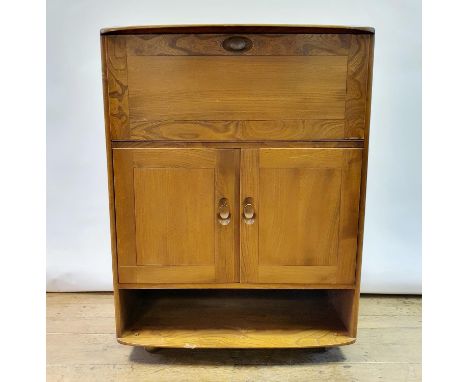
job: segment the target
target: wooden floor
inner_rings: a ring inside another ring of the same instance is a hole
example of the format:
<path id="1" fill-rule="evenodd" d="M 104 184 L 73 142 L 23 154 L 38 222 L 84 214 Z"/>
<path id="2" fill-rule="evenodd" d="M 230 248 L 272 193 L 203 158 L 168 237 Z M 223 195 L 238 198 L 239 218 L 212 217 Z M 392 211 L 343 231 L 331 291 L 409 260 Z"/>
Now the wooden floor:
<path id="1" fill-rule="evenodd" d="M 421 299 L 416 297 L 363 296 L 361 301 L 358 341 L 353 345 L 329 349 L 324 354 L 305 349 L 281 350 L 217 350 L 163 349 L 154 355 L 140 349 L 118 344 L 115 339 L 112 295 L 108 293 L 48 293 L 47 298 L 47 381 L 162 381 L 270 381 L 330 381 L 337 382 L 356 381 L 360 382 L 389 381 L 421 381 Z"/>

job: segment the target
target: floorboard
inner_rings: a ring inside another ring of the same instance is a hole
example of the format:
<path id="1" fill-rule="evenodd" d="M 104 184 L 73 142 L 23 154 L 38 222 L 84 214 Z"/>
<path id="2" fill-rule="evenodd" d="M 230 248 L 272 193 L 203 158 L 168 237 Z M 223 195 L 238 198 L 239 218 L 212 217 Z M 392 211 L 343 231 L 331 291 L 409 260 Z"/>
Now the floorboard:
<path id="1" fill-rule="evenodd" d="M 176 349 L 163 349 L 155 354 L 150 354 L 141 349 L 118 344 L 115 339 L 113 301 L 111 293 L 48 293 L 47 298 L 47 381 L 194 381 L 326 381 L 421 381 L 421 299 L 417 297 L 385 296 L 363 296 L 361 300 L 358 340 L 353 345 L 330 349 L 322 354 L 309 349 L 244 350 Z"/>

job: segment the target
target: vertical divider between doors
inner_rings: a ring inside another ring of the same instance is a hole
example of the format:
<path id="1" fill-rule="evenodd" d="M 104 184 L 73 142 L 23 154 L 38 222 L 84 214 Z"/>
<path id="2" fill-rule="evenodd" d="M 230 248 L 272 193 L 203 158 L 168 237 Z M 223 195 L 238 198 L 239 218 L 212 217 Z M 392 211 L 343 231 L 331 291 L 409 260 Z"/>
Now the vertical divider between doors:
<path id="1" fill-rule="evenodd" d="M 240 202 L 239 206 L 240 226 L 240 281 L 244 283 L 256 283 L 258 280 L 258 245 L 259 209 L 258 211 L 259 202 L 258 198 L 259 194 L 259 149 L 241 149 L 240 172 Z M 253 224 L 247 224 L 242 220 L 243 208 L 243 201 L 250 196 L 253 199 L 256 212 L 256 218 Z"/>

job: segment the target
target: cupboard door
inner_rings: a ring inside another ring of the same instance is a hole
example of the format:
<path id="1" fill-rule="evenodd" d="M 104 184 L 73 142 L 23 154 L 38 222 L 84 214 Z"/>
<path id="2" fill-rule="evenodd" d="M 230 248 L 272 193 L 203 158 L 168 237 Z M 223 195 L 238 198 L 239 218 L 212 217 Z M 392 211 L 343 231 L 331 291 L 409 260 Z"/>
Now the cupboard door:
<path id="1" fill-rule="evenodd" d="M 342 284 L 354 284 L 357 246 L 359 202 L 360 194 L 360 178 L 362 155 L 362 149 L 267 148 L 242 150 L 241 161 L 241 281 L 253 283 Z"/>
<path id="2" fill-rule="evenodd" d="M 239 150 L 184 148 L 158 148 L 154 149 L 113 149 L 117 246 L 119 283 L 223 283 L 239 281 L 237 240 L 238 220 L 238 186 Z"/>

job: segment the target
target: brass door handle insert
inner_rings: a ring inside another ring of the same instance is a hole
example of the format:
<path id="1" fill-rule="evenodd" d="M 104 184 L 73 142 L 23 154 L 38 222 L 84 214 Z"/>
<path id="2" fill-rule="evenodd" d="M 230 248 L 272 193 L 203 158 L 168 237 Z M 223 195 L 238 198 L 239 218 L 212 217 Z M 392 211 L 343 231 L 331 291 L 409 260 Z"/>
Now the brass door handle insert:
<path id="1" fill-rule="evenodd" d="M 253 200 L 250 196 L 244 200 L 243 207 L 243 219 L 245 223 L 250 225 L 254 223 L 256 216 Z"/>
<path id="2" fill-rule="evenodd" d="M 219 200 L 218 207 L 218 215 L 217 213 L 218 222 L 222 225 L 227 225 L 230 223 L 231 219 L 229 202 L 228 202 L 227 198 L 222 198 Z"/>

